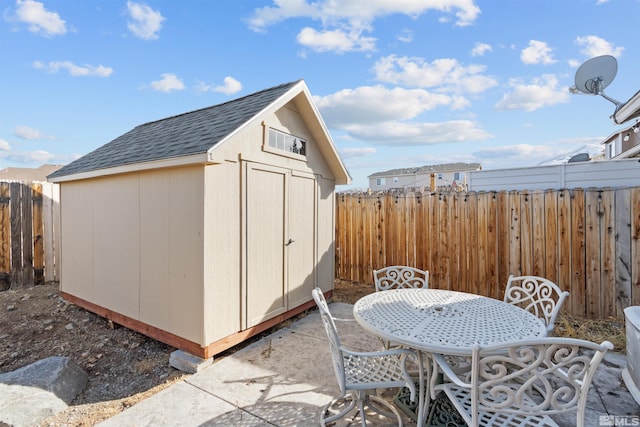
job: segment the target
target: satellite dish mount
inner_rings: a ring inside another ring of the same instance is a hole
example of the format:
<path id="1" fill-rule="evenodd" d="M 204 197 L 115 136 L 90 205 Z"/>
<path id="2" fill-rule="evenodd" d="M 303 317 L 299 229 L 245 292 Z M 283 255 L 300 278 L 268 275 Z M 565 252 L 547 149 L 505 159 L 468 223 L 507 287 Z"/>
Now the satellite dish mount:
<path id="1" fill-rule="evenodd" d="M 604 89 L 613 81 L 617 73 L 617 61 L 612 55 L 604 55 L 589 59 L 578 68 L 575 77 L 575 87 L 571 88 L 572 93 L 582 93 L 594 95 L 599 95 L 611 102 L 616 106 L 616 111 L 622 107 L 622 103 L 608 96 L 604 93 Z"/>

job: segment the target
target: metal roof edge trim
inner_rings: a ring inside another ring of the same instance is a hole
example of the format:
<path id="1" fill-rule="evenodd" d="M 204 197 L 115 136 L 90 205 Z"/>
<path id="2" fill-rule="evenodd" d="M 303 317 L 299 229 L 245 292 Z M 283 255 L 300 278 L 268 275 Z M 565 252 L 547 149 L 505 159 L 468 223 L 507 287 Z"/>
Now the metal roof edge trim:
<path id="1" fill-rule="evenodd" d="M 93 178 L 141 171 L 198 164 L 204 165 L 210 163 L 208 155 L 205 152 L 193 155 L 171 158 L 153 161 L 123 165 L 110 168 L 99 169 L 51 178 L 47 178 L 47 182 L 60 183 L 70 181 L 74 181 Z"/>

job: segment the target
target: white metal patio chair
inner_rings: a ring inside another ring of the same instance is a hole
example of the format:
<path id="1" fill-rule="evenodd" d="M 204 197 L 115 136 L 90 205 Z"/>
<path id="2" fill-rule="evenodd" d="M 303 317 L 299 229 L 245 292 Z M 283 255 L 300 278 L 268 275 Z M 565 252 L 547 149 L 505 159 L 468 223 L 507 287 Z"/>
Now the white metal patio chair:
<path id="1" fill-rule="evenodd" d="M 341 344 L 336 327 L 321 289 L 316 287 L 312 292 L 313 297 L 318 307 L 329 341 L 335 375 L 336 375 L 341 394 L 323 407 L 320 417 L 320 422 L 322 426 L 332 423 L 350 413 L 355 409 L 354 420 L 360 414 L 362 427 L 366 426 L 366 407 L 379 414 L 391 418 L 395 417 L 398 425 L 402 427 L 402 419 L 397 409 L 384 399 L 374 394 L 376 389 L 405 387 L 409 388 L 411 401 L 416 401 L 418 391 L 409 373 L 407 363 L 411 361 L 417 363 L 421 384 L 424 378 L 422 361 L 414 350 L 404 349 L 398 349 L 370 352 L 358 352 L 349 350 Z M 335 407 L 339 408 L 336 414 Z"/>
<path id="2" fill-rule="evenodd" d="M 393 289 L 423 288 L 428 290 L 429 284 L 429 271 L 423 270 L 414 267 L 406 266 L 399 266 L 388 266 L 377 270 L 373 270 L 373 275 L 376 292 Z M 393 344 L 387 340 L 381 339 L 383 345 L 386 350 L 392 347 L 400 347 L 399 345 Z"/>
<path id="3" fill-rule="evenodd" d="M 547 334 L 550 334 L 554 328 L 556 319 L 563 303 L 570 294 L 568 291 L 562 291 L 558 285 L 551 281 L 545 278 L 537 276 L 518 276 L 510 275 L 508 279 L 507 285 L 504 296 L 504 301 L 518 306 L 530 312 L 543 320 L 547 327 Z"/>
<path id="4" fill-rule="evenodd" d="M 414 288 L 423 288 L 427 289 L 429 286 L 429 271 L 407 266 L 389 266 L 378 270 L 373 270 L 373 275 L 376 291 L 393 289 Z"/>
<path id="5" fill-rule="evenodd" d="M 432 398 L 439 391 L 443 391 L 469 426 L 557 426 L 551 416 L 573 412 L 576 414 L 576 426 L 583 427 L 588 391 L 594 374 L 606 352 L 614 347 L 608 340 L 599 345 L 588 341 L 568 338 L 544 337 L 538 339 L 483 347 L 477 346 L 473 349 L 471 368 L 466 379 L 460 378 L 450 367 L 442 355 L 433 355 L 434 367 L 444 373 L 444 383 L 432 385 Z"/>

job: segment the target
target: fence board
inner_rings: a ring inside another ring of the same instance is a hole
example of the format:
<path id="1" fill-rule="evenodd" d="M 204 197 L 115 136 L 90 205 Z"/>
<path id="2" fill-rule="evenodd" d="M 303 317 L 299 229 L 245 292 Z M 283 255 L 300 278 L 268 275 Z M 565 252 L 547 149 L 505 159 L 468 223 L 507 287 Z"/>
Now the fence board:
<path id="1" fill-rule="evenodd" d="M 631 249 L 631 269 L 632 273 L 631 282 L 631 305 L 640 305 L 640 187 L 636 187 L 631 190 L 630 200 L 632 224 Z"/>
<path id="2" fill-rule="evenodd" d="M 520 205 L 520 198 L 517 191 L 511 191 L 508 197 L 509 211 L 510 215 L 509 220 L 509 233 L 510 237 L 509 242 L 509 269 L 514 275 L 518 276 L 522 274 L 522 267 L 520 258 L 521 248 Z"/>
<path id="3" fill-rule="evenodd" d="M 615 276 L 615 240 L 614 193 L 611 191 L 599 191 L 600 211 L 600 229 L 601 243 L 600 250 L 601 268 L 600 287 L 601 291 L 599 304 L 600 306 L 600 313 L 599 318 L 603 318 L 616 316 L 616 299 Z"/>
<path id="4" fill-rule="evenodd" d="M 486 264 L 486 277 L 488 288 L 485 294 L 498 299 L 503 299 L 503 294 L 499 292 L 498 283 L 498 278 L 497 265 L 499 264 L 498 251 L 497 214 L 497 200 L 495 192 L 487 193 L 487 223 Z"/>
<path id="5" fill-rule="evenodd" d="M 586 258 L 585 279 L 590 286 L 585 286 L 587 318 L 593 319 L 600 318 L 600 305 L 598 300 L 602 294 L 600 252 L 601 241 L 600 236 L 600 224 L 599 219 L 601 212 L 599 192 L 588 190 L 585 193 L 585 254 Z"/>
<path id="6" fill-rule="evenodd" d="M 563 291 L 571 291 L 572 279 L 572 235 L 571 204 L 572 196 L 570 190 L 564 189 L 558 192 L 558 284 Z M 573 297 L 563 305 L 562 311 L 574 313 L 572 305 L 573 301 Z"/>
<path id="7" fill-rule="evenodd" d="M 509 221 L 508 196 L 506 192 L 497 192 L 497 221 L 498 256 L 498 292 L 497 292 L 501 300 L 504 295 L 508 278 L 511 273 L 509 266 L 510 245 L 509 242 Z"/>
<path id="8" fill-rule="evenodd" d="M 33 241 L 33 284 L 38 285 L 44 283 L 44 241 L 43 236 L 44 232 L 43 209 L 43 205 L 42 184 L 34 183 L 32 186 L 32 201 L 33 211 L 32 219 Z"/>
<path id="9" fill-rule="evenodd" d="M 534 274 L 533 267 L 533 256 L 529 256 L 533 250 L 533 226 L 531 194 L 529 191 L 524 191 L 521 196 L 520 203 L 520 238 L 521 246 L 519 263 L 520 263 L 522 274 L 528 275 Z"/>
<path id="10" fill-rule="evenodd" d="M 544 251 L 545 247 L 545 231 L 546 233 L 544 215 L 544 192 L 538 191 L 534 191 L 530 194 L 531 198 L 531 212 L 532 244 L 531 250 L 532 252 L 532 274 L 538 276 L 544 277 L 546 268 L 545 263 Z"/>
<path id="11" fill-rule="evenodd" d="M 572 294 L 562 310 L 574 315 L 595 318 L 623 316 L 622 309 L 630 305 L 640 305 L 640 188 L 626 189 L 582 189 L 527 192 L 457 193 L 453 192 L 368 195 L 338 195 L 336 236 L 338 273 L 340 278 L 372 282 L 371 269 L 393 264 L 407 264 L 430 270 L 430 287 L 467 291 L 502 298 L 508 274 L 537 274 L 549 278 Z"/>
<path id="12" fill-rule="evenodd" d="M 457 226 L 459 223 L 460 208 L 457 193 L 451 192 L 453 193 L 449 193 L 450 202 L 449 209 L 449 224 L 457 224 L 451 227 L 449 231 L 450 236 L 449 240 L 450 242 L 449 251 L 450 255 L 449 264 L 450 279 L 449 284 L 449 289 L 460 289 L 460 227 Z"/>
<path id="13" fill-rule="evenodd" d="M 11 280 L 10 287 L 13 289 L 18 288 L 23 286 L 23 276 L 22 247 L 23 243 L 22 238 L 22 223 L 23 219 L 21 210 L 22 206 L 23 191 L 23 185 L 17 181 L 10 183 L 10 200 L 11 222 L 11 232 L 10 236 L 11 246 Z"/>
<path id="14" fill-rule="evenodd" d="M 479 293 L 478 269 L 477 242 L 479 237 L 478 230 L 478 193 L 467 193 L 468 201 L 467 221 L 464 219 L 461 220 L 468 223 L 467 229 L 470 237 L 465 242 L 467 246 L 469 267 L 469 271 L 467 275 L 469 284 L 467 288 L 469 292 L 475 293 Z"/>
<path id="15" fill-rule="evenodd" d="M 11 254 L 11 248 L 10 244 L 11 240 L 10 194 L 9 183 L 4 182 L 0 182 L 0 292 L 10 288 Z"/>
<path id="16" fill-rule="evenodd" d="M 544 217 L 541 221 L 545 230 L 544 247 L 544 259 L 545 267 L 542 276 L 548 278 L 555 283 L 559 283 L 558 247 L 559 241 L 558 221 L 559 217 L 557 201 L 559 194 L 555 191 L 544 191 Z"/>
<path id="17" fill-rule="evenodd" d="M 471 225 L 470 221 L 466 220 L 462 220 L 462 218 L 469 219 L 470 205 L 469 195 L 465 195 L 460 199 L 459 208 L 460 211 L 458 221 L 459 227 L 457 227 L 459 230 L 459 269 L 460 272 L 459 277 L 458 288 L 464 292 L 472 292 L 469 273 L 470 269 L 470 249 L 472 246 L 469 229 Z"/>
<path id="18" fill-rule="evenodd" d="M 615 195 L 615 252 L 616 256 L 615 261 L 615 278 L 616 300 L 616 317 L 623 317 L 623 309 L 631 304 L 631 280 L 632 276 L 631 267 L 631 227 L 632 223 L 631 210 L 631 191 L 627 190 L 625 191 L 617 191 Z"/>
<path id="19" fill-rule="evenodd" d="M 22 201 L 21 212 L 22 216 L 21 220 L 22 232 L 21 230 L 22 244 L 22 264 L 23 270 L 22 285 L 26 286 L 30 286 L 34 284 L 33 254 L 33 212 L 32 191 L 30 186 L 26 184 L 22 184 Z"/>
<path id="20" fill-rule="evenodd" d="M 583 189 L 575 189 L 571 191 L 571 230 L 572 230 L 570 243 L 571 247 L 571 274 L 570 279 L 571 305 L 572 313 L 585 317 L 586 313 L 585 276 L 585 198 Z"/>

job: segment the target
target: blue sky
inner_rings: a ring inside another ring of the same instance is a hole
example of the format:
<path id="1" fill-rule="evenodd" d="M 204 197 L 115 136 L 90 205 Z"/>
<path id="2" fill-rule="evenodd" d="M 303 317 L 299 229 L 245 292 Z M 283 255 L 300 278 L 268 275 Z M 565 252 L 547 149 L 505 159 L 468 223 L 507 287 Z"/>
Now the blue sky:
<path id="1" fill-rule="evenodd" d="M 611 119 L 615 106 L 601 97 L 569 93 L 578 66 L 589 58 L 607 54 L 618 59 L 618 74 L 605 93 L 623 103 L 640 89 L 640 44 L 636 35 L 640 13 L 640 0 L 485 0 L 166 0 L 138 1 L 101 0 L 0 0 L 0 167 L 36 167 L 44 163 L 64 164 L 97 148 L 142 123 L 224 102 L 265 88 L 304 78 L 357 188 L 367 187 L 367 175 L 388 169 L 454 162 L 479 162 L 484 169 L 531 166 L 599 142 L 620 128 Z"/>

